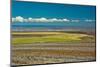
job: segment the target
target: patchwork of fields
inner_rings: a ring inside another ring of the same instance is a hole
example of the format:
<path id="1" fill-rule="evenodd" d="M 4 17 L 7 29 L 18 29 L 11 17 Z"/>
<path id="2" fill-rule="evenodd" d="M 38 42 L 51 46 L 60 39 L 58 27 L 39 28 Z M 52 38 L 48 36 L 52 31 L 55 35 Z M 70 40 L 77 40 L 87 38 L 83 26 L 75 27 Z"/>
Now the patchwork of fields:
<path id="1" fill-rule="evenodd" d="M 95 37 L 96 36 L 82 33 L 75 33 L 59 32 L 12 32 L 12 65 L 19 65 L 36 64 L 40 64 L 55 63 L 72 62 L 90 61 L 94 61 L 96 60 L 95 47 Z"/>

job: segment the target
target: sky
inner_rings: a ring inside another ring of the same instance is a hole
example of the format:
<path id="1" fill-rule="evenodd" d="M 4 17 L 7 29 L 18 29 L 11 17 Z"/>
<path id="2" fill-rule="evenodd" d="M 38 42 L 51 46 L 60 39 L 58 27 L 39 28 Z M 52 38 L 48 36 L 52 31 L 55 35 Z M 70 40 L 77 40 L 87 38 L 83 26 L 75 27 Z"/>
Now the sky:
<path id="1" fill-rule="evenodd" d="M 51 3 L 53 4 L 48 3 L 32 2 L 13 1 L 12 6 L 12 22 L 16 22 L 12 24 L 16 24 L 14 25 L 18 24 L 19 25 L 23 24 L 27 24 L 26 25 L 30 23 L 28 22 L 32 22 L 33 25 L 57 25 L 68 26 L 72 25 L 72 26 L 76 25 L 80 26 L 84 25 L 82 26 L 91 26 L 89 27 L 94 26 L 95 28 L 95 24 L 96 20 L 95 22 L 96 14 L 96 7 L 94 6 L 88 6 L 84 5 L 86 6 L 80 5 L 64 4 L 57 4 Z M 19 22 L 24 22 L 22 23 Z"/>

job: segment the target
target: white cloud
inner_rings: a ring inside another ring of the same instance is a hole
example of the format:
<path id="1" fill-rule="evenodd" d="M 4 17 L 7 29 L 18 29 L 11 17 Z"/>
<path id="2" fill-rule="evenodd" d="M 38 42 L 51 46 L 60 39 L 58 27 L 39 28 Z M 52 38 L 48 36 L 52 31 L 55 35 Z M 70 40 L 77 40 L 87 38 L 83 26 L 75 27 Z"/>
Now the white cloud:
<path id="1" fill-rule="evenodd" d="M 28 17 L 30 18 L 24 18 L 20 16 L 16 16 L 18 17 L 12 18 L 12 22 L 67 22 L 71 21 L 65 18 L 63 19 L 51 18 L 48 19 L 43 17 L 39 18 L 34 18 Z"/>
<path id="2" fill-rule="evenodd" d="M 90 19 L 86 19 L 85 22 L 95 22 L 95 20 Z"/>
<path id="3" fill-rule="evenodd" d="M 26 21 L 24 22 L 30 21 L 28 22 L 32 22 L 32 18 L 31 17 L 29 18 L 27 19 L 29 20 L 25 19 Z"/>
<path id="4" fill-rule="evenodd" d="M 71 20 L 71 22 L 80 22 L 80 20 Z"/>
<path id="5" fill-rule="evenodd" d="M 12 18 L 12 22 L 24 22 L 24 18 L 20 16 L 16 16 L 18 17 Z"/>

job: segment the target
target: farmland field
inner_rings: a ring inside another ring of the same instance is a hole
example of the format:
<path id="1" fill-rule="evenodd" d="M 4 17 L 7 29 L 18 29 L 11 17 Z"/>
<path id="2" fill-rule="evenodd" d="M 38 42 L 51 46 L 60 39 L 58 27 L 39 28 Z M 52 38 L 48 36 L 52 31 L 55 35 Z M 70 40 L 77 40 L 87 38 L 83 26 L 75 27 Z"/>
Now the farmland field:
<path id="1" fill-rule="evenodd" d="M 12 41 L 12 65 L 19 65 L 36 64 L 40 64 L 55 63 L 72 62 L 90 61 L 94 61 L 96 60 L 95 57 L 96 57 L 95 50 L 95 35 L 93 35 L 82 33 L 76 32 L 78 33 L 67 32 L 69 33 L 65 32 L 12 32 L 12 38 L 13 36 Z"/>

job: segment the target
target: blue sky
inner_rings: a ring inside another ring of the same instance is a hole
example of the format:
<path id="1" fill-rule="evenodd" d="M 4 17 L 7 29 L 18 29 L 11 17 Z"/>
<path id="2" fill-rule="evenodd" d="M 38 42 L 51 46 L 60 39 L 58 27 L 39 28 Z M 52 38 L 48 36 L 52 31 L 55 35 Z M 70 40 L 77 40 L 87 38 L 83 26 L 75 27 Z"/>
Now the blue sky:
<path id="1" fill-rule="evenodd" d="M 25 2 L 13 1 L 12 6 L 12 22 L 16 22 L 15 23 L 11 23 L 16 26 L 17 25 L 29 25 L 42 26 L 40 25 L 45 26 L 62 26 L 62 27 L 64 26 L 69 27 L 67 26 L 72 27 L 76 26 L 75 27 L 83 28 L 85 27 L 91 29 L 91 28 L 95 28 L 95 24 L 96 20 L 95 22 L 96 14 L 95 16 L 96 7 L 94 6 L 87 6 L 79 5 L 63 4 L 52 4 L 54 3 L 50 4 L 48 3 L 32 2 Z M 28 22 L 34 22 L 32 23 L 26 23 Z M 20 22 L 24 22 L 25 23 L 20 23 Z"/>
<path id="2" fill-rule="evenodd" d="M 95 19 L 95 6 L 87 6 L 73 5 L 69 5 L 59 4 L 55 4 L 41 3 L 35 2 L 37 3 L 32 2 L 34 3 L 30 2 L 22 2 L 14 1 L 12 4 L 12 17 L 21 16 L 25 18 L 31 17 L 34 18 L 38 18 L 42 17 L 49 18 L 60 18 L 75 19 Z"/>

